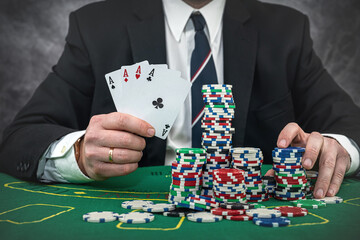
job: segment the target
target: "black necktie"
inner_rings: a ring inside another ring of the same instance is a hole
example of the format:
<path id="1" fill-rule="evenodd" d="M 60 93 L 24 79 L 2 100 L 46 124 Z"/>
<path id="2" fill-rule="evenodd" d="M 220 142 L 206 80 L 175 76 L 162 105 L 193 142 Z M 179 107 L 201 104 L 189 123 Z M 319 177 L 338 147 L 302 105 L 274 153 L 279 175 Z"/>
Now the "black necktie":
<path id="1" fill-rule="evenodd" d="M 202 85 L 207 84 L 217 84 L 218 80 L 217 79 L 216 71 L 212 54 L 210 46 L 207 38 L 204 31 L 204 28 L 206 24 L 205 20 L 200 13 L 195 13 L 191 15 L 191 16 L 195 29 L 195 47 L 191 57 L 191 77 L 192 87 L 191 91 L 192 111 L 192 147 L 201 148 L 201 136 L 202 132 L 201 127 L 201 123 L 200 119 L 202 118 L 204 111 L 204 103 L 202 97 Z"/>

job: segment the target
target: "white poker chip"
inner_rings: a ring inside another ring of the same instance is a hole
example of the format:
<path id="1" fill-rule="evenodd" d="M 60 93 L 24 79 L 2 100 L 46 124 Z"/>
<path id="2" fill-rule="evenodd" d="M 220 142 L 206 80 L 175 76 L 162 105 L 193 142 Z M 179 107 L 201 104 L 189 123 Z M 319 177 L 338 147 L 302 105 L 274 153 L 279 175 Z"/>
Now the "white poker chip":
<path id="1" fill-rule="evenodd" d="M 317 178 L 318 176 L 318 172 L 316 171 L 307 171 L 305 172 L 308 179 L 309 178 Z"/>
<path id="2" fill-rule="evenodd" d="M 86 214 L 83 215 L 83 220 L 87 222 L 97 223 L 101 223 L 110 222 L 114 221 L 118 219 L 120 215 L 117 213 L 109 211 L 100 211 L 96 212 L 90 212 Z"/>
<path id="3" fill-rule="evenodd" d="M 157 212 L 155 213 L 162 212 L 167 212 L 171 211 L 175 209 L 175 205 L 173 204 L 163 203 L 160 203 L 156 204 L 147 204 L 143 206 L 142 210 L 146 212 Z"/>
<path id="4" fill-rule="evenodd" d="M 325 197 L 321 199 L 313 199 L 318 201 L 325 202 L 327 204 L 335 204 L 342 203 L 343 201 L 343 199 L 342 198 L 337 196 L 332 196 L 334 197 Z"/>
<path id="5" fill-rule="evenodd" d="M 274 218 L 279 217 L 281 216 L 281 212 L 277 210 L 271 209 L 266 209 L 259 208 L 255 209 L 250 209 L 246 211 L 246 215 L 259 218 Z"/>
<path id="6" fill-rule="evenodd" d="M 129 213 L 121 214 L 118 219 L 119 219 L 120 222 L 132 224 L 148 223 L 154 220 L 155 216 L 151 213 L 145 212 L 131 212 Z"/>
<path id="7" fill-rule="evenodd" d="M 123 208 L 128 209 L 134 209 L 132 210 L 138 209 L 142 209 L 144 205 L 150 204 L 154 204 L 153 203 L 152 201 L 140 200 L 133 200 L 131 201 L 124 201 L 121 205 Z"/>
<path id="8" fill-rule="evenodd" d="M 202 223 L 207 222 L 207 223 L 212 222 L 217 222 L 222 220 L 224 218 L 221 216 L 214 215 L 208 212 L 198 212 L 196 213 L 190 213 L 187 215 L 187 219 L 190 221 Z"/>

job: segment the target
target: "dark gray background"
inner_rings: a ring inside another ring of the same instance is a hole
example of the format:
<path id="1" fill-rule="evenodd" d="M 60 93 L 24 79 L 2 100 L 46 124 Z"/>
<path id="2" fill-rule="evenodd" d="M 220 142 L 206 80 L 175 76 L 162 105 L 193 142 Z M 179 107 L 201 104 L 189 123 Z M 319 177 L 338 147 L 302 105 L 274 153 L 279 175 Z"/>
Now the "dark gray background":
<path id="1" fill-rule="evenodd" d="M 0 0 L 0 137 L 3 130 L 10 122 L 21 107 L 28 101 L 35 89 L 46 76 L 61 54 L 68 26 L 68 16 L 70 12 L 82 6 L 96 0 L 58 0 L 54 1 L 44 0 Z M 314 40 L 314 47 L 326 67 L 336 80 L 352 97 L 356 103 L 360 106 L 360 83 L 359 79 L 360 71 L 359 67 L 360 61 L 360 0 L 265 0 L 269 2 L 278 3 L 296 8 L 310 17 L 311 27 L 311 34 Z"/>

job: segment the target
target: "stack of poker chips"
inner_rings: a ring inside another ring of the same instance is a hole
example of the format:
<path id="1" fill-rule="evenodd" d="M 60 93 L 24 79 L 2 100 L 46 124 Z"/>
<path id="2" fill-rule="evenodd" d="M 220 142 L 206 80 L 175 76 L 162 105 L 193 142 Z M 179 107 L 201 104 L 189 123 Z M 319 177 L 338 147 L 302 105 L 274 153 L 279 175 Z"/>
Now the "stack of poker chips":
<path id="1" fill-rule="evenodd" d="M 307 185 L 307 181 L 305 171 L 302 166 L 301 160 L 305 149 L 296 147 L 282 148 L 276 148 L 272 151 L 273 163 L 273 168 L 275 172 L 276 185 L 274 198 L 281 200 L 292 201 L 306 198 L 304 192 Z"/>
<path id="2" fill-rule="evenodd" d="M 214 177 L 213 183 L 214 197 L 218 202 L 227 203 L 246 203 L 246 188 L 244 184 L 245 177 L 244 176 L 244 171 L 237 169 L 230 168 L 226 169 L 217 169 L 213 171 L 213 179 Z"/>
<path id="3" fill-rule="evenodd" d="M 306 175 L 307 182 L 307 186 L 305 187 L 305 191 L 304 191 L 307 197 L 313 197 L 313 193 L 315 186 L 318 175 L 318 172 L 316 171 L 305 171 Z"/>
<path id="4" fill-rule="evenodd" d="M 203 188 L 202 195 L 213 195 L 213 176 L 212 172 L 217 169 L 228 168 L 231 162 L 231 157 L 229 153 L 232 143 L 232 135 L 235 131 L 235 129 L 231 127 L 231 122 L 234 117 L 235 105 L 233 98 L 231 85 L 203 85 L 202 90 L 203 98 L 205 105 L 204 112 L 204 116 L 201 122 L 201 127 L 203 128 L 202 139 L 202 145 L 205 150 L 206 148 L 207 156 L 207 162 L 204 170 L 203 179 Z"/>
<path id="5" fill-rule="evenodd" d="M 269 200 L 267 191 L 262 181 L 261 174 L 261 168 L 263 161 L 263 156 L 262 152 L 259 148 L 241 147 L 231 149 L 232 157 L 232 163 L 234 168 L 243 170 L 245 173 L 246 197 L 248 202 L 261 202 Z"/>
<path id="6" fill-rule="evenodd" d="M 276 185 L 276 182 L 275 177 L 271 176 L 263 176 L 262 178 L 263 184 L 269 196 L 273 196 L 274 194 L 275 189 Z"/>
<path id="7" fill-rule="evenodd" d="M 170 186 L 169 196 L 168 199 L 170 203 L 174 203 L 179 202 L 186 199 L 189 194 L 201 194 L 202 178 L 202 171 L 203 167 L 206 162 L 206 153 L 204 149 L 198 148 L 179 148 L 175 150 L 176 152 L 176 160 L 172 162 L 171 168 L 172 170 L 172 182 Z"/>

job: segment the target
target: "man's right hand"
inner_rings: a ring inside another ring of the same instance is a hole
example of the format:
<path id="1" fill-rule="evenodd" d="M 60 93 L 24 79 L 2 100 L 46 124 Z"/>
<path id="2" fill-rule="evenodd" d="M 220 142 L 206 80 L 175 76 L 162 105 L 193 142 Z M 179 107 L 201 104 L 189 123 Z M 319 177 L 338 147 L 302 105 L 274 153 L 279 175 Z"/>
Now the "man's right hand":
<path id="1" fill-rule="evenodd" d="M 85 175 L 95 180 L 103 180 L 110 177 L 126 175 L 136 170 L 139 162 L 143 154 L 142 152 L 146 145 L 144 137 L 153 137 L 155 133 L 155 129 L 149 124 L 142 120 L 127 114 L 115 112 L 113 113 L 93 116 L 90 121 L 83 140 L 80 145 L 80 157 L 78 161 L 78 165 Z M 110 162 L 110 150 L 113 149 L 112 160 Z"/>

